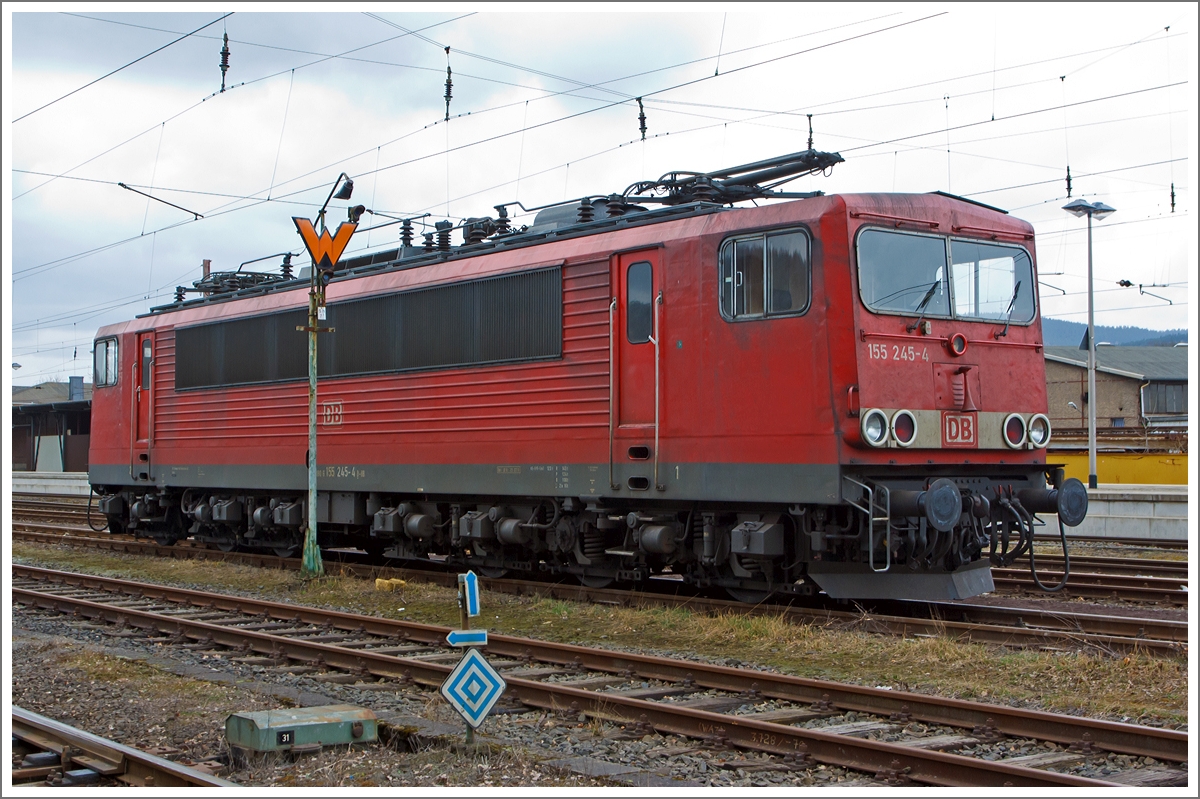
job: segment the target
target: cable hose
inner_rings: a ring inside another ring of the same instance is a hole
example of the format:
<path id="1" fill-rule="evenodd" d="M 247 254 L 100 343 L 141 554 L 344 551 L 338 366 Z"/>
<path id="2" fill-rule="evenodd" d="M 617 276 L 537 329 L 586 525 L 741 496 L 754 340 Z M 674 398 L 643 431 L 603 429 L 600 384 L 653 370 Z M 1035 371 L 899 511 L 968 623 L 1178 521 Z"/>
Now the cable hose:
<path id="1" fill-rule="evenodd" d="M 91 515 L 93 502 L 95 494 L 94 487 L 90 487 L 89 496 L 89 501 L 87 511 L 87 523 L 89 528 L 94 532 L 104 532 L 108 527 L 107 519 L 103 528 L 96 529 L 92 524 Z"/>
<path id="2" fill-rule="evenodd" d="M 546 523 L 536 523 L 532 520 L 536 518 L 538 510 L 547 502 L 544 499 L 534 510 L 528 521 L 519 525 L 523 528 L 546 530 L 553 528 L 557 523 L 561 514 L 560 507 L 557 501 L 551 500 L 550 503 L 553 508 L 553 514 L 551 520 Z"/>
<path id="3" fill-rule="evenodd" d="M 1032 579 L 1039 588 L 1046 592 L 1057 592 L 1064 588 L 1068 580 L 1070 572 L 1070 564 L 1065 531 L 1065 527 L 1060 516 L 1058 520 L 1060 532 L 1060 536 L 1064 560 L 1063 578 L 1055 587 L 1051 588 L 1046 587 L 1041 581 L 1038 576 L 1035 563 L 1034 547 L 1030 545 L 1030 567 Z"/>

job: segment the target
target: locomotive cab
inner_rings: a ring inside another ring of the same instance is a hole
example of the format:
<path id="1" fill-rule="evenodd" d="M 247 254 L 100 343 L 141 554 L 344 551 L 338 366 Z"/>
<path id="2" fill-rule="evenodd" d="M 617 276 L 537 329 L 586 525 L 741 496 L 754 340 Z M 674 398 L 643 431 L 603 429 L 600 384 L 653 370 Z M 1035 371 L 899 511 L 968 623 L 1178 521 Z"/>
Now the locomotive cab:
<path id="1" fill-rule="evenodd" d="M 1078 525 L 1086 514 L 1087 494 L 1079 480 L 1063 480 L 1062 470 L 1046 466 L 1046 449 L 1051 437 L 1038 310 L 1032 227 L 996 209 L 949 195 L 846 196 L 851 289 L 854 297 L 853 371 L 845 370 L 847 405 L 843 429 L 843 496 L 866 519 L 866 564 L 832 569 L 815 562 L 809 573 L 827 590 L 857 596 L 888 596 L 889 585 L 919 572 L 943 578 L 921 582 L 931 598 L 957 598 L 992 590 L 989 565 L 1009 565 L 1030 550 L 1038 513 L 1056 514 L 1063 525 Z"/>

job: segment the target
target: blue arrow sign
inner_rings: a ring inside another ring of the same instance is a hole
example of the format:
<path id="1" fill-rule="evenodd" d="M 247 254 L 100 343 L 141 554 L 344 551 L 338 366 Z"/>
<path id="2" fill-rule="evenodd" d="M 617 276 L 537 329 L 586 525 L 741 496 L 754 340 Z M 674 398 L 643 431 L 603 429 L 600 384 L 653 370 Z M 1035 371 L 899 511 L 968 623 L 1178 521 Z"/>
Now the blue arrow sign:
<path id="1" fill-rule="evenodd" d="M 467 611 L 468 617 L 476 617 L 480 615 L 480 605 L 478 579 L 473 571 L 468 571 L 467 573 L 458 575 L 458 581 L 465 597 Z"/>
<path id="2" fill-rule="evenodd" d="M 462 647 L 482 647 L 487 645 L 487 631 L 480 629 L 478 630 L 452 630 L 447 636 L 447 641 L 451 646 Z"/>
<path id="3" fill-rule="evenodd" d="M 478 728 L 506 689 L 506 682 L 490 665 L 477 649 L 470 649 L 441 686 L 440 692 L 472 728 Z"/>

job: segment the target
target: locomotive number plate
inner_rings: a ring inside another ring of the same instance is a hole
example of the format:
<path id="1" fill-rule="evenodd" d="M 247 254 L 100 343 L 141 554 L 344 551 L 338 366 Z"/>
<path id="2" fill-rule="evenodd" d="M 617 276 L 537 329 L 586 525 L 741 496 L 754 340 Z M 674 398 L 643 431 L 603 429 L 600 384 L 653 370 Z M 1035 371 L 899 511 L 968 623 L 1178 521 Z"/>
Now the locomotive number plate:
<path id="1" fill-rule="evenodd" d="M 951 413 L 945 412 L 942 419 L 942 438 L 944 447 L 977 447 L 977 418 L 976 414 Z"/>

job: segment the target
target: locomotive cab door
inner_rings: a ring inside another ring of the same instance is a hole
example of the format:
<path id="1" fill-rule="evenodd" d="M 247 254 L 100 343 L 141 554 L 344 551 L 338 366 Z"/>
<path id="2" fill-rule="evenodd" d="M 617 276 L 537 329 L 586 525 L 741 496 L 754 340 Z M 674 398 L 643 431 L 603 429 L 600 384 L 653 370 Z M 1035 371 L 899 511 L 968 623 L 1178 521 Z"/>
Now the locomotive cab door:
<path id="1" fill-rule="evenodd" d="M 654 481 L 658 454 L 656 450 L 661 412 L 661 353 L 659 345 L 663 323 L 661 249 L 653 249 L 618 254 L 614 259 L 611 285 L 615 288 L 615 305 L 612 324 L 613 392 L 611 457 L 614 465 L 620 464 L 613 476 L 614 484 L 634 491 L 647 490 Z"/>
<path id="2" fill-rule="evenodd" d="M 153 397 L 154 335 L 153 330 L 136 334 L 137 345 L 131 367 L 131 382 L 133 417 L 131 428 L 131 473 L 134 479 L 150 479 L 150 452 L 152 443 L 153 405 Z"/>

